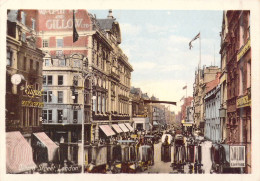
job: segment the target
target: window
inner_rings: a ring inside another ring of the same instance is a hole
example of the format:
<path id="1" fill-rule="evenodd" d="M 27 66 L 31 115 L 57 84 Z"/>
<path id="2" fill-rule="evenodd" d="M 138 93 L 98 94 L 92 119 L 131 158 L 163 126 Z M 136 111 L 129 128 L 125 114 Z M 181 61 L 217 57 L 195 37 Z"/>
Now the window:
<path id="1" fill-rule="evenodd" d="M 48 122 L 50 120 L 52 120 L 52 110 L 48 110 L 48 120 L 47 118 Z"/>
<path id="2" fill-rule="evenodd" d="M 32 20 L 32 29 L 35 30 L 35 20 L 34 19 L 30 19 Z"/>
<path id="3" fill-rule="evenodd" d="M 47 96 L 47 91 L 43 91 L 43 102 L 47 102 L 48 101 Z"/>
<path id="4" fill-rule="evenodd" d="M 36 71 L 39 72 L 39 62 L 37 60 L 36 65 Z"/>
<path id="5" fill-rule="evenodd" d="M 58 85 L 63 85 L 63 75 L 59 75 L 58 78 Z"/>
<path id="6" fill-rule="evenodd" d="M 106 102 L 105 104 L 106 100 L 105 102 L 105 96 L 103 96 L 102 103 L 102 113 L 105 113 L 107 111 L 105 110 L 106 106 L 105 108 Z"/>
<path id="7" fill-rule="evenodd" d="M 43 75 L 43 85 L 46 85 L 47 81 L 47 79 L 46 75 Z"/>
<path id="8" fill-rule="evenodd" d="M 78 111 L 75 111 L 74 109 L 73 114 L 73 121 L 74 123 L 77 122 L 78 118 Z"/>
<path id="9" fill-rule="evenodd" d="M 242 19 L 240 26 L 240 33 L 239 31 L 240 35 L 239 43 L 240 47 L 238 48 L 241 48 L 244 44 L 244 36 L 245 32 L 244 31 L 243 21 Z"/>
<path id="10" fill-rule="evenodd" d="M 63 117 L 63 110 L 57 110 L 57 119 L 59 123 L 62 123 Z"/>
<path id="11" fill-rule="evenodd" d="M 12 52 L 11 51 L 7 51 L 7 66 L 12 66 Z"/>
<path id="12" fill-rule="evenodd" d="M 27 34 L 23 33 L 21 35 L 21 41 L 25 42 L 26 40 L 26 35 Z"/>
<path id="13" fill-rule="evenodd" d="M 63 39 L 57 39 L 56 42 L 56 46 L 59 47 L 63 47 Z"/>
<path id="14" fill-rule="evenodd" d="M 47 110 L 42 110 L 42 118 L 44 123 L 46 120 L 48 120 L 48 115 Z"/>
<path id="15" fill-rule="evenodd" d="M 75 76 L 73 78 L 73 86 L 78 86 L 78 78 L 79 77 Z"/>
<path id="16" fill-rule="evenodd" d="M 52 91 L 48 91 L 48 102 L 52 102 Z"/>
<path id="17" fill-rule="evenodd" d="M 251 87 L 251 59 L 247 64 L 247 88 Z"/>
<path id="18" fill-rule="evenodd" d="M 52 85 L 52 76 L 47 76 L 47 83 L 48 85 Z"/>
<path id="19" fill-rule="evenodd" d="M 98 95 L 98 112 L 101 113 L 101 108 L 102 110 L 101 105 L 101 97 L 102 96 Z"/>
<path id="20" fill-rule="evenodd" d="M 58 91 L 58 103 L 63 103 L 63 91 Z"/>
<path id="21" fill-rule="evenodd" d="M 241 67 L 239 73 L 240 73 L 239 80 L 239 95 L 243 95 L 243 86 L 244 78 L 243 71 L 243 67 Z"/>
<path id="22" fill-rule="evenodd" d="M 45 66 L 50 66 L 51 64 L 50 65 L 51 61 L 50 59 L 45 59 L 44 63 L 45 61 Z"/>
<path id="23" fill-rule="evenodd" d="M 26 56 L 25 58 L 24 56 L 23 65 L 23 70 L 26 70 L 27 62 Z"/>
<path id="24" fill-rule="evenodd" d="M 75 98 L 74 99 L 74 103 L 78 103 L 78 92 L 75 92 L 74 94 Z"/>
<path id="25" fill-rule="evenodd" d="M 25 12 L 22 11 L 21 14 L 21 23 L 25 25 L 26 20 L 26 16 Z"/>
<path id="26" fill-rule="evenodd" d="M 34 66 L 33 68 L 33 61 L 34 60 L 30 59 L 30 70 L 33 70 Z"/>
<path id="27" fill-rule="evenodd" d="M 59 59 L 59 66 L 65 66 L 66 64 L 65 59 Z"/>
<path id="28" fill-rule="evenodd" d="M 73 60 L 73 67 L 81 67 L 81 61 L 79 60 Z"/>
<path id="29" fill-rule="evenodd" d="M 93 93 L 93 107 L 92 108 L 93 112 L 96 112 L 96 103 L 97 99 L 95 95 L 96 95 L 97 94 Z M 95 99 L 94 97 L 95 96 Z"/>
<path id="30" fill-rule="evenodd" d="M 42 47 L 45 48 L 45 47 L 49 47 L 49 40 L 45 39 L 43 39 L 42 43 Z"/>

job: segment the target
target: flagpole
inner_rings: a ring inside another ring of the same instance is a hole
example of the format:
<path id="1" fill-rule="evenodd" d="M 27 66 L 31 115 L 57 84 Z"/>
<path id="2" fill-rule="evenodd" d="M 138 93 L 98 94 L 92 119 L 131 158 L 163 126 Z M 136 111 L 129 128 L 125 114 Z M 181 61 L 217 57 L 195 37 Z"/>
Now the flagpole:
<path id="1" fill-rule="evenodd" d="M 186 84 L 186 99 L 187 97 L 187 82 Z"/>
<path id="2" fill-rule="evenodd" d="M 200 51 L 200 55 L 199 66 L 199 70 L 201 67 L 201 34 L 199 37 L 199 43 Z"/>

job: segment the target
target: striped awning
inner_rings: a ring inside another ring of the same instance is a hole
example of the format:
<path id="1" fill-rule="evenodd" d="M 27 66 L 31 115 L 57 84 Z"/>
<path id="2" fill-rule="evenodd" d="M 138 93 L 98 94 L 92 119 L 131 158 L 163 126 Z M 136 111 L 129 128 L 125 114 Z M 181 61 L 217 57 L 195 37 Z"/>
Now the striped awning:
<path id="1" fill-rule="evenodd" d="M 128 123 L 124 123 L 128 129 L 132 132 L 134 131 L 134 128 Z"/>
<path id="2" fill-rule="evenodd" d="M 106 136 L 112 136 L 116 134 L 110 127 L 109 125 L 101 125 L 98 127 L 100 127 L 103 132 L 104 132 Z"/>
<path id="3" fill-rule="evenodd" d="M 114 130 L 118 133 L 119 133 L 123 132 L 117 124 L 113 124 L 112 126 Z"/>
<path id="4" fill-rule="evenodd" d="M 58 150 L 59 147 L 43 132 L 38 132 L 40 133 L 34 133 L 34 136 L 38 139 L 37 144 L 37 145 L 42 147 L 46 147 L 48 151 L 48 161 L 52 162 L 57 154 Z"/>
<path id="5" fill-rule="evenodd" d="M 119 125 L 119 126 L 123 131 L 124 132 L 129 132 L 129 129 L 125 126 L 126 125 L 122 123 L 117 125 Z"/>
<path id="6" fill-rule="evenodd" d="M 12 174 L 16 173 L 20 173 L 32 170 L 36 168 L 36 164 L 34 163 L 33 158 L 32 148 L 30 145 L 18 130 L 14 132 L 7 132 L 6 135 L 6 172 Z"/>

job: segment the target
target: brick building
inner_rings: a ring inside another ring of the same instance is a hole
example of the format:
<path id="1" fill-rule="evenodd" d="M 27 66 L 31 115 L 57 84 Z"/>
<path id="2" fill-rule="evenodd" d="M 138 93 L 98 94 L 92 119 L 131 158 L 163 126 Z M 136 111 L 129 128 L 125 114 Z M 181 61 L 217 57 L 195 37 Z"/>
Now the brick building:
<path id="1" fill-rule="evenodd" d="M 228 43 L 225 49 L 227 58 L 227 143 L 231 145 L 244 145 L 246 148 L 246 167 L 241 169 L 241 172 L 251 173 L 251 65 L 250 22 L 250 11 L 227 11 L 226 15 L 228 24 L 228 32 L 225 41 Z"/>
<path id="2" fill-rule="evenodd" d="M 42 100 L 42 71 L 43 53 L 36 45 L 36 32 L 31 25 L 35 22 L 31 21 L 26 23 L 24 14 L 19 11 L 12 10 L 8 10 L 7 27 L 7 34 L 6 41 L 7 45 L 6 84 L 6 131 L 20 131 L 30 144 L 32 133 L 41 131 L 41 114 L 43 105 Z"/>

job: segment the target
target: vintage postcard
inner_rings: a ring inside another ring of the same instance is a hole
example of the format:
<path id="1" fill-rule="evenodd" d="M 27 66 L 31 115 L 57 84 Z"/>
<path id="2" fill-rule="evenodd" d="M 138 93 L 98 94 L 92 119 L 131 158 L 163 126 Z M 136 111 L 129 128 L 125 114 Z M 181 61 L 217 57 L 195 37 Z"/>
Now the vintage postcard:
<path id="1" fill-rule="evenodd" d="M 1 155 L 3 180 L 12 180 L 20 174 L 31 179 L 45 177 L 53 179 L 58 175 L 62 178 L 104 178 L 122 174 L 128 179 L 136 175 L 141 179 L 155 175 L 160 179 L 160 174 L 174 180 L 181 175 L 189 179 L 197 178 L 199 174 L 211 177 L 215 175 L 253 180 L 260 179 L 257 172 L 259 157 L 255 155 L 259 148 L 257 114 L 259 78 L 259 34 L 259 13 L 255 5 L 260 5 L 258 1 L 252 1 L 250 5 L 242 1 L 234 1 L 233 7 L 228 3 L 217 8 L 208 3 L 204 7 L 202 1 L 186 1 L 196 6 L 185 7 L 185 3 L 169 2 L 169 7 L 153 1 L 151 7 L 137 8 L 133 4 L 128 7 L 118 8 L 104 4 L 96 8 L 95 3 L 89 7 L 82 1 L 82 6 L 60 6 L 56 3 L 52 6 L 42 6 L 9 5 L 10 1 L 3 1 L 1 7 L 2 16 L 1 27 L 3 25 L 1 44 L 4 53 L 1 61 L 3 89 L 3 121 Z M 158 8 L 154 9 L 153 4 L 158 4 Z"/>

